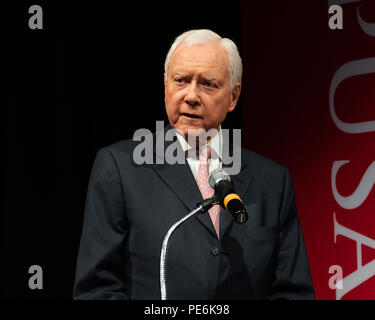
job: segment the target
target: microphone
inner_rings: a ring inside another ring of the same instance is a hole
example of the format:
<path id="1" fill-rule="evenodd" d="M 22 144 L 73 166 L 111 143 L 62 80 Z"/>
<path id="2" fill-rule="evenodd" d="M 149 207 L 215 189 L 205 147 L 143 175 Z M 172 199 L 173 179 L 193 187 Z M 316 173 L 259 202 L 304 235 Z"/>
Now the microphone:
<path id="1" fill-rule="evenodd" d="M 229 211 L 233 217 L 235 222 L 241 224 L 245 223 L 248 219 L 248 214 L 246 211 L 241 198 L 235 193 L 232 182 L 229 175 L 225 171 L 221 169 L 215 169 L 211 174 L 209 178 L 209 183 L 211 187 L 215 190 L 214 196 L 214 200 Z"/>

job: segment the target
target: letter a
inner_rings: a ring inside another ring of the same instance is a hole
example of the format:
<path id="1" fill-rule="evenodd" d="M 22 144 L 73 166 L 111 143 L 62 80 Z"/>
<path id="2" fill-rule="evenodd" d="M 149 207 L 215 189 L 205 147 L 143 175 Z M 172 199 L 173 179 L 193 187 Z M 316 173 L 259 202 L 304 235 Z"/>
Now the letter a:
<path id="1" fill-rule="evenodd" d="M 330 289 L 334 290 L 337 289 L 342 289 L 343 287 L 342 283 L 343 273 L 341 266 L 337 265 L 333 265 L 329 267 L 329 273 L 332 274 L 334 275 L 330 277 L 329 280 L 328 284 Z"/>
<path id="2" fill-rule="evenodd" d="M 43 12 L 41 6 L 37 5 L 33 5 L 29 7 L 28 13 L 33 14 L 29 19 L 29 28 L 33 30 L 36 29 L 43 29 Z"/>
<path id="3" fill-rule="evenodd" d="M 333 14 L 329 19 L 328 26 L 329 24 L 329 28 L 333 30 L 338 29 L 343 29 L 343 11 L 341 6 L 337 5 L 332 5 L 331 7 L 330 5 L 328 12 L 329 14 Z"/>
<path id="4" fill-rule="evenodd" d="M 336 244 L 336 238 L 340 235 L 347 238 L 352 240 L 356 243 L 356 247 L 357 269 L 350 274 L 346 276 L 339 282 L 336 288 L 336 299 L 339 300 L 346 294 L 372 277 L 375 276 L 375 259 L 365 265 L 362 264 L 362 245 L 365 245 L 374 249 L 375 249 L 375 240 L 365 236 L 340 224 L 337 222 L 335 213 L 333 214 L 334 222 L 334 241 Z M 340 286 L 343 289 L 339 289 Z"/>
<path id="5" fill-rule="evenodd" d="M 31 265 L 28 271 L 29 274 L 33 274 L 30 278 L 28 283 L 29 287 L 31 290 L 38 289 L 43 289 L 43 273 L 42 268 L 38 265 Z"/>

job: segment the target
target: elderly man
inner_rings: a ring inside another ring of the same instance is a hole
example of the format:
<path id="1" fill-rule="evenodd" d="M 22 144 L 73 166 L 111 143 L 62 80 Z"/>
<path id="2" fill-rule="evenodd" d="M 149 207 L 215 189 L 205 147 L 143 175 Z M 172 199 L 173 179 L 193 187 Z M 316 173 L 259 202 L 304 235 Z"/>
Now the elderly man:
<path id="1" fill-rule="evenodd" d="M 213 191 L 207 181 L 209 174 L 215 169 L 225 167 L 222 161 L 223 136 L 221 126 L 227 114 L 235 108 L 241 89 L 242 63 L 235 44 L 231 40 L 222 38 L 210 30 L 193 30 L 182 34 L 175 40 L 166 58 L 164 79 L 165 89 L 165 104 L 170 126 L 176 130 L 175 136 L 187 159 L 184 164 L 159 163 L 139 165 L 134 162 L 133 152 L 138 143 L 132 140 L 126 140 L 104 148 L 98 152 L 93 168 L 89 185 L 74 290 L 74 299 L 160 299 L 159 268 L 160 251 L 164 236 L 171 226 L 190 211 L 202 199 L 212 196 Z M 245 224 L 236 224 L 227 210 L 216 205 L 207 213 L 197 215 L 188 220 L 173 235 L 168 246 L 167 286 L 169 299 L 313 299 L 314 294 L 305 247 L 296 209 L 293 187 L 288 170 L 269 159 L 245 149 L 241 149 L 241 165 L 239 173 L 231 177 L 235 190 L 241 197 L 249 216 Z M 200 133 L 217 128 L 217 134 L 202 142 Z M 189 139 L 192 135 L 202 143 L 191 153 Z M 166 141 L 165 148 L 172 142 Z"/>

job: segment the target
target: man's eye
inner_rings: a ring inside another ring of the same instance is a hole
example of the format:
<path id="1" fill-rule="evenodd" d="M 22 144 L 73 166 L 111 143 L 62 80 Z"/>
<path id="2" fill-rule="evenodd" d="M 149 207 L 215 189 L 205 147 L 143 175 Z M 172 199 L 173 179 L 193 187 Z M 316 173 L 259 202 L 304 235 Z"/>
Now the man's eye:
<path id="1" fill-rule="evenodd" d="M 215 87 L 215 84 L 209 81 L 207 81 L 206 83 L 205 81 L 205 86 L 210 87 Z"/>
<path id="2" fill-rule="evenodd" d="M 182 78 L 176 78 L 175 81 L 180 84 L 184 83 L 184 79 Z"/>

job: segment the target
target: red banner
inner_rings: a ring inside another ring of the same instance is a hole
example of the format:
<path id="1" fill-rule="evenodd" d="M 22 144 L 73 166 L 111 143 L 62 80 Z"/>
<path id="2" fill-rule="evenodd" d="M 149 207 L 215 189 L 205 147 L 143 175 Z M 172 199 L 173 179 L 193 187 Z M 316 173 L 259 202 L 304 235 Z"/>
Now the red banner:
<path id="1" fill-rule="evenodd" d="M 268 5 L 243 2 L 242 33 L 241 51 L 244 62 L 244 85 L 242 95 L 243 123 L 243 140 L 246 147 L 269 157 L 288 167 L 292 173 L 300 219 L 304 234 L 317 299 L 375 299 L 375 1 L 337 0 L 318 5 L 313 1 L 302 8 L 298 1 Z M 334 14 L 328 12 L 332 4 L 339 4 L 342 10 L 342 29 L 330 29 L 329 20 Z"/>

